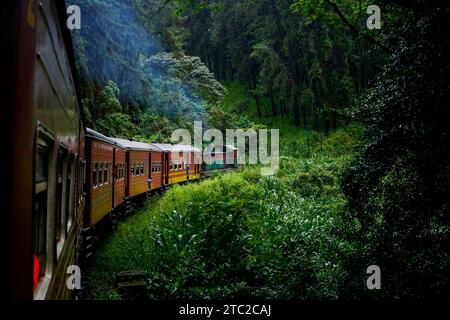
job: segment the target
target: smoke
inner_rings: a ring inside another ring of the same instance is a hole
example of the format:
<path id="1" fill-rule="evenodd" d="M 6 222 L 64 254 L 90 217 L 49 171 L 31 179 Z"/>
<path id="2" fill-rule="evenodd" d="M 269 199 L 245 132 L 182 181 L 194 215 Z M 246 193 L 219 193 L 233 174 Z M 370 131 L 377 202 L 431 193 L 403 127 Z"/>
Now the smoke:
<path id="1" fill-rule="evenodd" d="M 191 120 L 204 118 L 207 103 L 185 80 L 178 78 L 173 68 L 160 68 L 149 62 L 155 61 L 154 57 L 160 57 L 163 52 L 163 46 L 157 36 L 153 35 L 138 21 L 136 11 L 132 0 L 72 0 L 71 4 L 81 6 L 81 29 L 79 33 L 80 39 L 74 41 L 78 65 L 84 70 L 80 71 L 85 82 L 103 85 L 112 80 L 119 86 L 121 94 L 120 98 L 122 103 L 134 105 L 151 112 L 163 115 L 172 119 L 182 117 Z"/>

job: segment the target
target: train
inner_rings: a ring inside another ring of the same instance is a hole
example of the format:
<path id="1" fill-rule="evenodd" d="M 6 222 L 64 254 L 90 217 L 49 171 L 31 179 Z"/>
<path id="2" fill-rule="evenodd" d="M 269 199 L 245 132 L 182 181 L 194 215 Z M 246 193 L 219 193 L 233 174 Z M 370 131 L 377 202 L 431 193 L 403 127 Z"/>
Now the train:
<path id="1" fill-rule="evenodd" d="M 128 204 L 153 192 L 161 192 L 172 185 L 200 180 L 211 175 L 212 171 L 237 168 L 237 150 L 232 146 L 223 146 L 223 152 L 206 152 L 192 146 L 157 143 L 146 143 L 106 136 L 87 127 L 81 108 L 81 98 L 77 75 L 71 34 L 66 25 L 67 15 L 65 2 L 60 0 L 17 0 L 5 2 L 0 18 L 4 27 L 0 35 L 2 44 L 10 50 L 1 50 L 4 63 L 2 94 L 5 105 L 0 112 L 2 147 L 1 163 L 3 183 L 7 188 L 0 194 L 2 207 L 2 227 L 1 238 L 3 262 L 0 266 L 0 293 L 3 299 L 24 300 L 63 300 L 76 298 L 76 290 L 67 285 L 70 267 L 77 266 L 91 255 L 96 232 L 106 225 L 113 225 L 129 208 Z M 207 165 L 202 161 L 206 157 L 224 158 L 233 157 L 233 164 L 227 164 L 223 161 Z"/>

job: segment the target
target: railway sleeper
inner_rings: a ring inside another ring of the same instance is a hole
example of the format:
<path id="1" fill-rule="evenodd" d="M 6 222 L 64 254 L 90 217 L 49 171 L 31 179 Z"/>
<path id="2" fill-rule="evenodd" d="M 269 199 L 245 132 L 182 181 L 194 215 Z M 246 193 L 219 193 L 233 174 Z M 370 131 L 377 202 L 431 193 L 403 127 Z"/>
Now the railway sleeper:
<path id="1" fill-rule="evenodd" d="M 127 300 L 146 300 L 147 280 L 147 272 L 143 271 L 126 271 L 124 272 L 118 272 L 116 275 L 116 286 L 117 292 L 121 295 L 122 299 Z"/>

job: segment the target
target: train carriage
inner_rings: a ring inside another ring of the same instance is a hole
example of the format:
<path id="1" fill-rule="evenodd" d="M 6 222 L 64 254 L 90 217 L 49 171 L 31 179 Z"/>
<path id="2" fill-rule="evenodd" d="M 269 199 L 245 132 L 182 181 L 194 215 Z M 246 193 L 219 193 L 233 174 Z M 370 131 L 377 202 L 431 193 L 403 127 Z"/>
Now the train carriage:
<path id="1" fill-rule="evenodd" d="M 214 171 L 226 171 L 237 167 L 238 153 L 238 148 L 228 145 L 218 145 L 214 146 L 209 146 L 208 149 L 203 152 L 203 160 L 204 158 L 203 167 L 203 175 L 207 176 L 211 175 Z"/>
<path id="2" fill-rule="evenodd" d="M 113 196 L 113 182 L 114 150 L 119 146 L 113 140 L 91 129 L 86 129 L 86 157 L 88 165 L 87 172 L 87 184 L 89 188 L 87 195 L 87 201 L 85 227 L 92 227 L 112 211 L 114 205 Z"/>
<path id="3" fill-rule="evenodd" d="M 201 160 L 201 151 L 198 149 L 191 146 L 183 145 L 177 145 L 154 143 L 153 145 L 160 149 L 164 152 L 164 156 L 165 170 L 164 175 L 166 176 L 165 183 L 167 185 L 182 183 L 187 181 L 199 179 L 201 176 L 201 166 L 198 164 Z"/>
<path id="4" fill-rule="evenodd" d="M 3 181 L 9 187 L 0 194 L 3 211 L 2 221 L 6 227 L 0 233 L 1 240 L 4 245 L 4 263 L 0 264 L 0 293 L 3 297 L 24 300 L 39 299 L 72 299 L 75 292 L 66 286 L 68 266 L 78 266 L 80 253 L 85 257 L 91 252 L 91 232 L 96 232 L 108 216 L 112 216 L 121 209 L 127 199 L 174 184 L 202 178 L 201 164 L 202 151 L 189 146 L 175 146 L 167 144 L 149 144 L 110 138 L 84 127 L 70 33 L 65 25 L 66 15 L 65 1 L 45 0 L 37 1 L 17 0 L 5 2 L 0 16 L 8 27 L 0 34 L 2 42 L 8 50 L 1 51 L 6 58 L 5 69 L 0 75 L 5 80 L 3 99 L 6 106 L 0 110 L 1 134 L 3 139 L 1 167 L 6 168 Z"/>
<path id="5" fill-rule="evenodd" d="M 5 27 L 1 34 L 2 45 L 7 49 L 2 51 L 5 70 L 1 74 L 6 84 L 0 118 L 3 142 L 2 166 L 5 170 L 4 182 L 8 187 L 1 200 L 4 210 L 2 221 L 8 227 L 1 235 L 5 248 L 0 278 L 1 294 L 17 299 L 70 299 L 73 293 L 65 286 L 68 266 L 77 264 L 77 254 L 79 250 L 84 204 L 82 188 L 84 168 L 84 130 L 81 117 L 76 82 L 76 74 L 70 33 L 65 26 L 66 12 L 64 1 L 43 0 L 39 1 L 16 0 L 3 3 L 1 17 Z"/>
<path id="6" fill-rule="evenodd" d="M 127 178 L 126 197 L 129 198 L 135 197 L 144 194 L 149 191 L 157 189 L 161 187 L 163 166 L 162 150 L 150 144 L 123 139 L 111 138 L 114 141 L 123 145 L 126 149 Z M 151 185 L 149 185 L 149 178 L 151 178 Z"/>

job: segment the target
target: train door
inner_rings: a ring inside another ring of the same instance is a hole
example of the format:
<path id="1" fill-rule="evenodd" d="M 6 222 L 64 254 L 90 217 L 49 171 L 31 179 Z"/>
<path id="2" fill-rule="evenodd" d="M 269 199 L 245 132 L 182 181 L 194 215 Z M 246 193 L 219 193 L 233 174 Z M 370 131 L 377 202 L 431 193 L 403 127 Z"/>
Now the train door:
<path id="1" fill-rule="evenodd" d="M 117 169 L 116 158 L 117 148 L 113 148 L 113 156 L 111 172 L 112 179 L 112 208 L 115 208 L 115 187 L 117 175 Z"/>
<path id="2" fill-rule="evenodd" d="M 126 183 L 125 187 L 125 191 L 126 197 L 129 197 L 129 191 L 130 185 L 129 187 L 130 182 L 129 178 L 130 180 L 131 175 L 129 171 L 130 165 L 130 152 L 127 151 L 126 154 L 126 160 L 125 167 L 126 165 L 125 176 L 125 183 Z"/>
<path id="3" fill-rule="evenodd" d="M 152 152 L 148 152 L 148 163 L 147 168 L 148 172 L 147 179 L 151 179 L 149 180 L 153 182 L 153 178 L 152 173 L 154 166 L 153 168 L 152 159 Z M 153 190 L 152 189 L 152 186 L 149 182 L 148 188 L 149 186 L 149 191 Z"/>
<path id="4" fill-rule="evenodd" d="M 165 169 L 164 167 L 165 175 L 165 183 L 163 184 L 168 185 L 169 183 L 169 154 L 170 153 L 166 152 L 164 154 L 164 163 Z"/>

